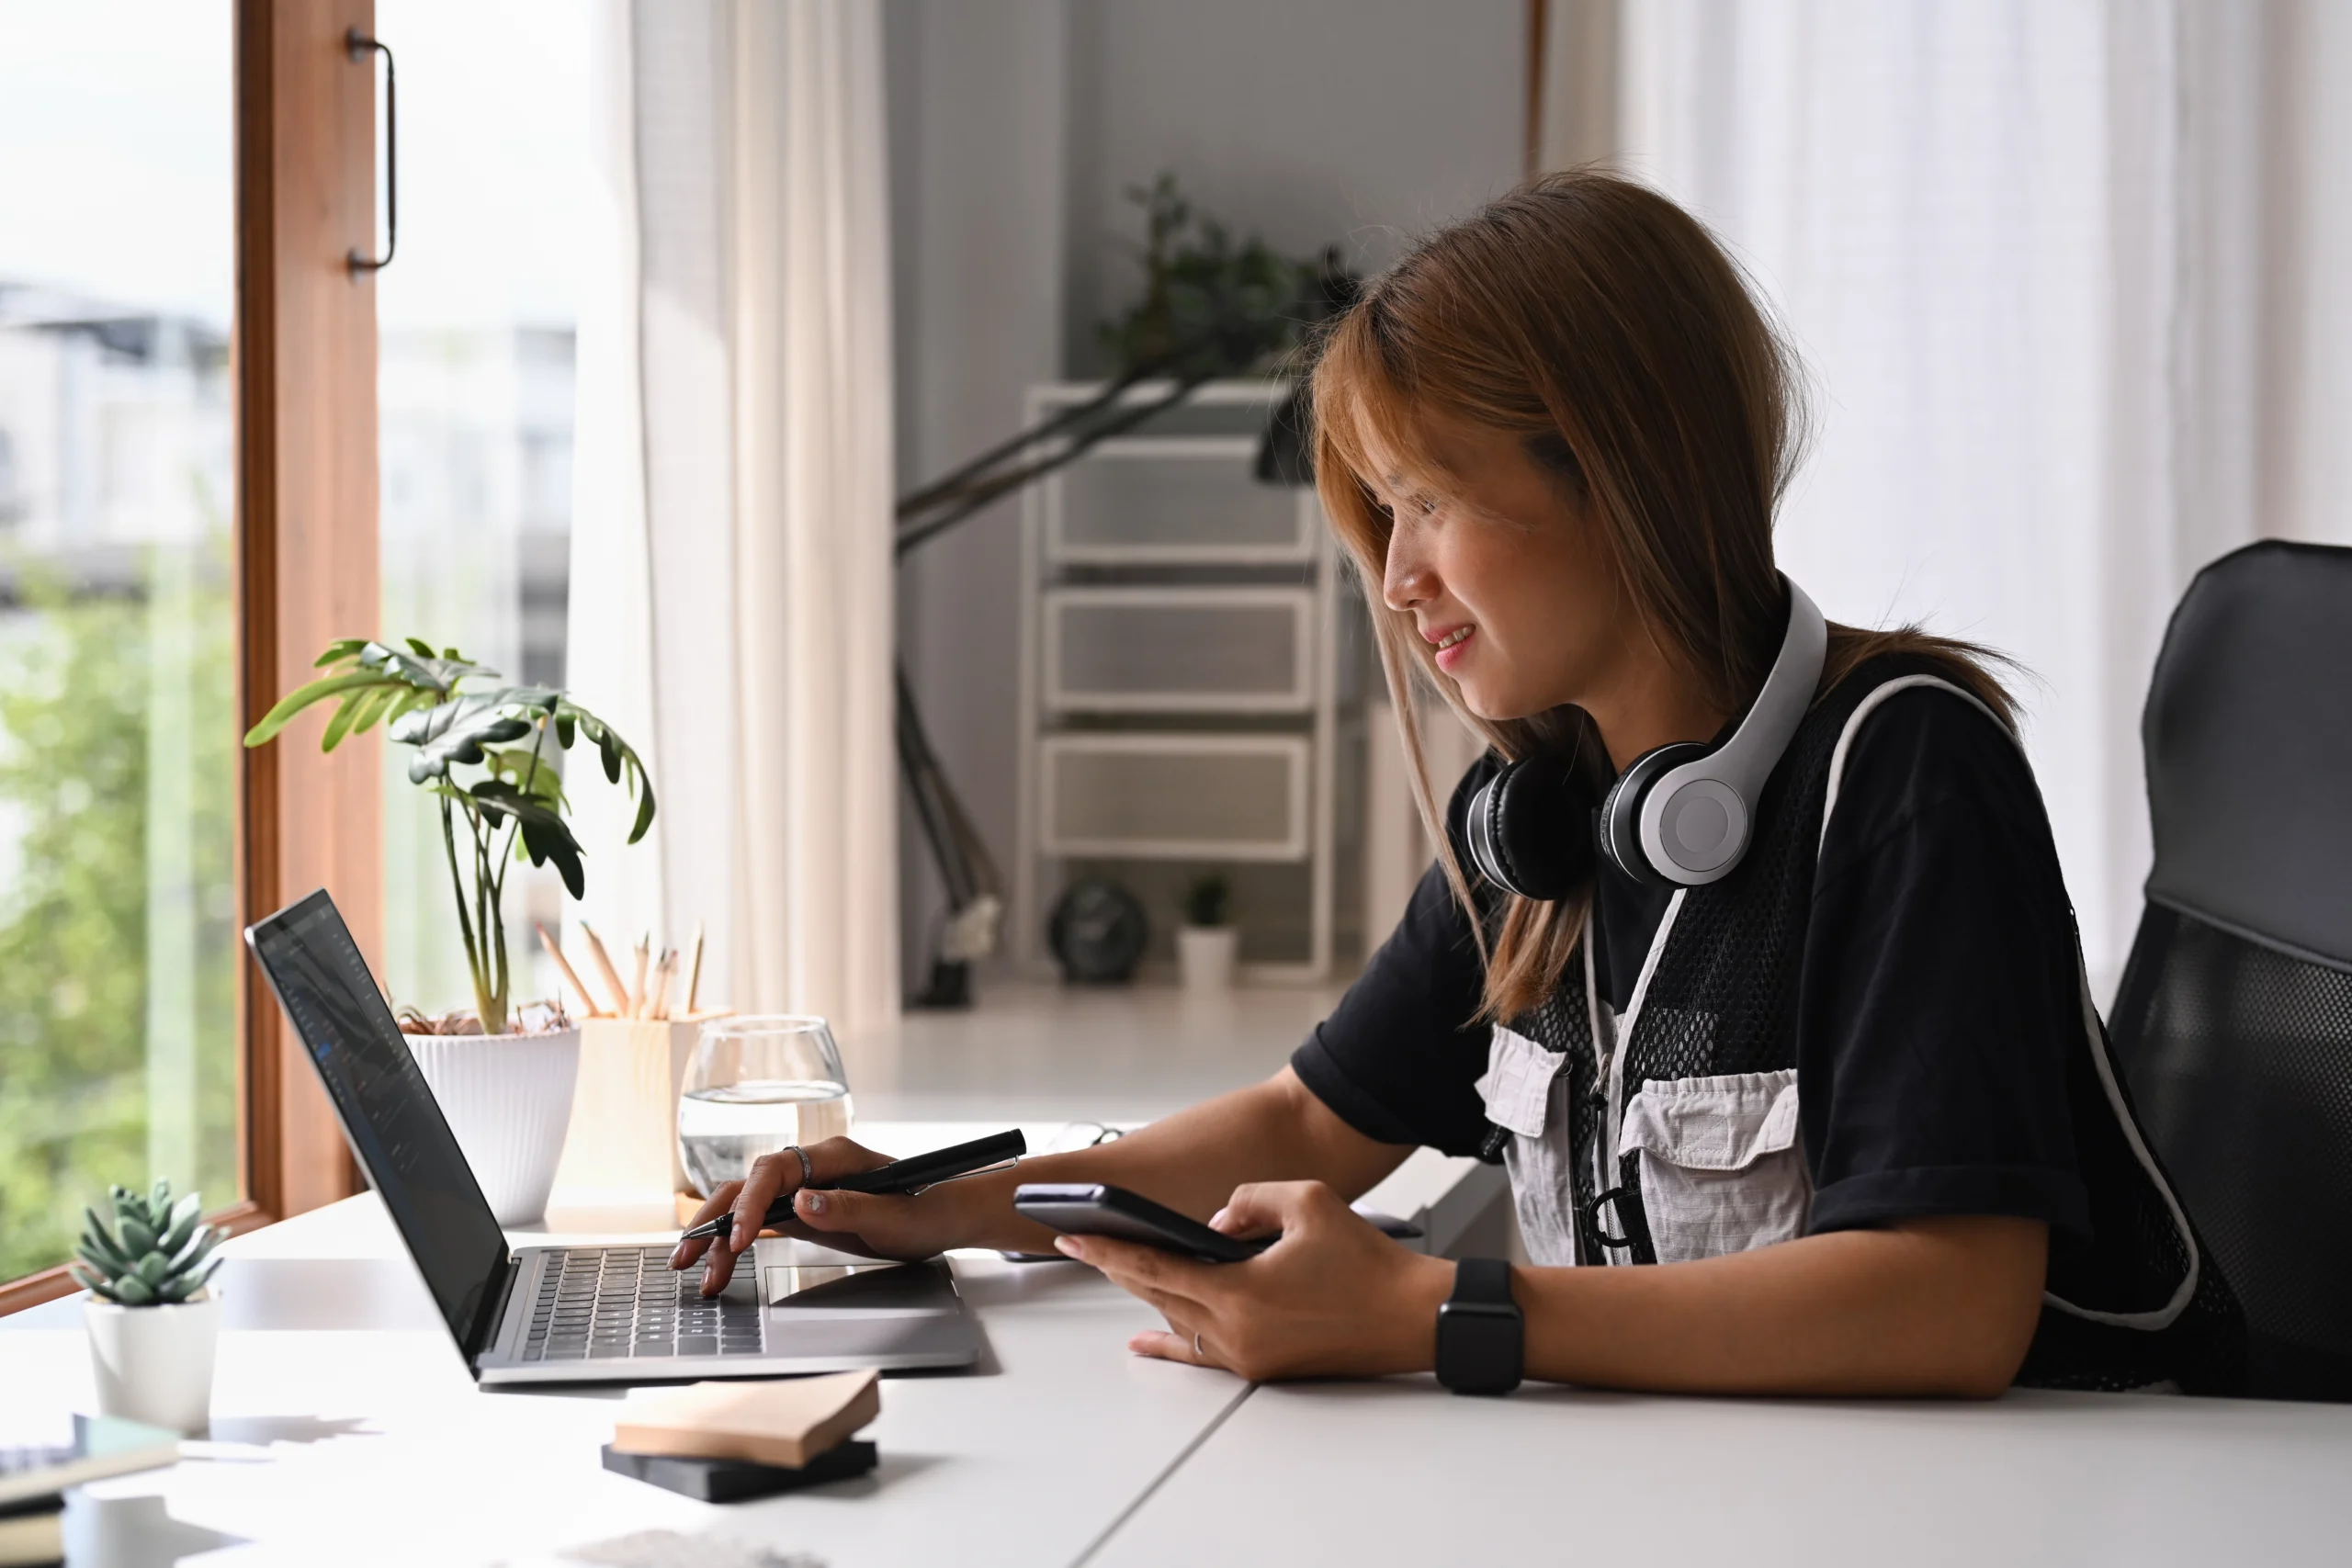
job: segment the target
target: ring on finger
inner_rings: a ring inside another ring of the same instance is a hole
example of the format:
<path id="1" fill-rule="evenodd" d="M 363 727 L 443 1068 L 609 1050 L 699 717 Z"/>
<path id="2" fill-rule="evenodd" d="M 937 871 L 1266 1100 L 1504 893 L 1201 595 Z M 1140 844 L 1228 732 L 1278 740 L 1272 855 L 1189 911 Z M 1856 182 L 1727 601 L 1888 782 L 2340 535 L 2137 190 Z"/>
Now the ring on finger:
<path id="1" fill-rule="evenodd" d="M 1201 1335 L 1197 1330 L 1193 1337 L 1193 1345 L 1196 1357 L 1204 1359 L 1205 1353 L 1203 1345 Z"/>
<path id="2" fill-rule="evenodd" d="M 795 1155 L 797 1158 L 801 1167 L 804 1187 L 813 1185 L 813 1168 L 808 1155 L 800 1145 L 794 1144 L 786 1145 L 787 1151 Z"/>

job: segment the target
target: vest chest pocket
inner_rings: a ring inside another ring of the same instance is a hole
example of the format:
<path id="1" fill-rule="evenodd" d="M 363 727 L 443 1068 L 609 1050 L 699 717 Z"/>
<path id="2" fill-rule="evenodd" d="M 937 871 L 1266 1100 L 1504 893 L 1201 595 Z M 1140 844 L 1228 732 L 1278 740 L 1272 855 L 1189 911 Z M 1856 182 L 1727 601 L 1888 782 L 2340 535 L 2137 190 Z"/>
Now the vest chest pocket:
<path id="1" fill-rule="evenodd" d="M 1619 1143 L 1620 1155 L 1637 1152 L 1642 1204 L 1657 1262 L 1668 1263 L 1741 1252 L 1803 1235 L 1809 1209 L 1811 1182 L 1799 1142 L 1797 1075 L 1792 1069 L 1764 1073 L 1646 1081 L 1625 1106 Z"/>

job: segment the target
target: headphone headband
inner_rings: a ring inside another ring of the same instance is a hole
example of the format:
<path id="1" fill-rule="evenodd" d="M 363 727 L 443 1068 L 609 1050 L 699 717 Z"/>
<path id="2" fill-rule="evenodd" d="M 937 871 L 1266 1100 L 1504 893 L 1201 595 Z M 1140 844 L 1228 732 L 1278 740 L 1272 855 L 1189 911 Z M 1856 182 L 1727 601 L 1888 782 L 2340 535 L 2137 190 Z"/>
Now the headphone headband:
<path id="1" fill-rule="evenodd" d="M 1732 736 L 1720 748 L 1679 741 L 1646 752 L 1630 764 L 1608 792 L 1598 812 L 1598 848 L 1628 875 L 1651 884 L 1702 886 L 1724 878 L 1738 863 L 1749 842 L 1757 807 L 1768 781 L 1811 705 L 1826 659 L 1826 624 L 1814 601 L 1783 576 L 1790 607 L 1782 644 L 1763 686 Z M 1472 859 L 1487 879 L 1512 893 L 1542 900 L 1565 897 L 1589 874 L 1595 836 L 1584 830 L 1585 805 L 1570 759 L 1534 757 L 1509 764 L 1478 791 L 1470 804 L 1467 838 Z"/>

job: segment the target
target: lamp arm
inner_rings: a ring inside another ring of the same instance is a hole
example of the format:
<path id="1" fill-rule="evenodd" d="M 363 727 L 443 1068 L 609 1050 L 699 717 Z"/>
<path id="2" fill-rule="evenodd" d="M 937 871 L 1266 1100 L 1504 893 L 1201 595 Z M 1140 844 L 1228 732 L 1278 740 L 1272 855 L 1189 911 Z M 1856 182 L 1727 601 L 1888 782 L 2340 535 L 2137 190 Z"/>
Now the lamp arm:
<path id="1" fill-rule="evenodd" d="M 1164 396 L 1137 404 L 1069 439 L 1068 444 L 1002 473 L 991 476 L 959 492 L 963 498 L 944 513 L 918 522 L 907 522 L 904 509 L 893 548 L 899 558 L 1002 498 L 1068 465 L 1099 443 L 1135 427 L 1187 397 L 1211 377 L 1203 375 L 1182 379 Z M 1017 440 L 1024 445 L 1037 439 L 1037 433 L 1026 433 Z"/>
<path id="2" fill-rule="evenodd" d="M 1085 401 L 1070 406 L 974 457 L 952 471 L 899 499 L 895 513 L 902 523 L 966 492 L 970 483 L 1000 462 L 1072 424 L 1080 423 L 1118 400 L 1130 388 L 1158 374 L 1198 345 L 1188 344 L 1182 349 L 1158 355 L 1135 366 Z"/>

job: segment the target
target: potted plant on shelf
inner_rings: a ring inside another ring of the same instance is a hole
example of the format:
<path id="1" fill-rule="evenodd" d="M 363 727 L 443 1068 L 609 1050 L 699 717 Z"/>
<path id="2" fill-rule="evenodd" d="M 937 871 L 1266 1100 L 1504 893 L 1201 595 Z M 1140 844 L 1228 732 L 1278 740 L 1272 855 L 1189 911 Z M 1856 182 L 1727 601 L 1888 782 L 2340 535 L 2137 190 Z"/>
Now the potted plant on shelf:
<path id="1" fill-rule="evenodd" d="M 110 1229 L 91 1208 L 69 1272 L 90 1292 L 84 1307 L 101 1415 L 132 1419 L 186 1434 L 202 1431 L 207 1426 L 219 1323 L 219 1299 L 209 1283 L 220 1260 L 212 1253 L 225 1233 L 201 1223 L 201 1196 L 192 1191 L 174 1202 L 168 1181 L 159 1179 L 145 1197 L 117 1185 L 110 1190 L 116 1224 Z"/>
<path id="2" fill-rule="evenodd" d="M 1232 987 L 1238 950 L 1238 932 L 1231 923 L 1232 883 L 1224 873 L 1208 872 L 1193 876 L 1186 885 L 1182 900 L 1183 923 L 1177 933 L 1180 975 L 1185 989 L 1197 992 L 1221 992 Z"/>
<path id="3" fill-rule="evenodd" d="M 543 1213 L 560 1156 L 577 1076 L 579 1034 L 559 1004 L 515 1008 L 503 902 L 507 871 L 517 859 L 555 866 L 571 897 L 584 891 L 583 851 L 571 829 L 560 759 L 582 739 L 594 745 L 607 781 L 627 789 L 639 806 L 627 841 L 638 842 L 655 818 L 655 795 L 641 760 L 610 726 L 552 687 L 507 685 L 498 672 L 413 637 L 403 647 L 354 638 L 335 642 L 316 661 L 325 673 L 288 694 L 244 737 L 248 748 L 266 744 L 304 710 L 329 701 L 336 705 L 321 739 L 323 751 L 380 723 L 391 741 L 413 749 L 406 776 L 436 798 L 458 924 L 474 994 L 474 1008 L 434 1019 L 405 1006 L 400 1015 L 410 1046 L 493 1211 L 503 1224 L 527 1223 Z"/>

